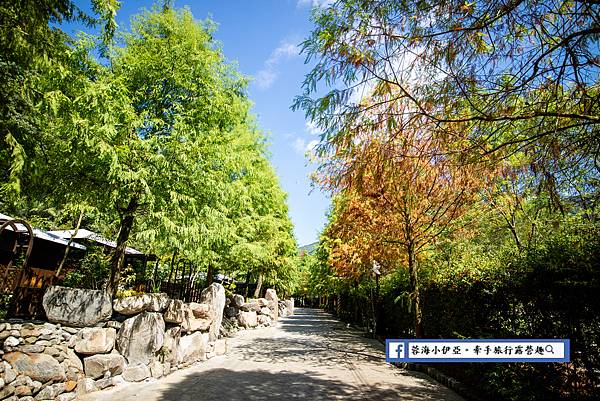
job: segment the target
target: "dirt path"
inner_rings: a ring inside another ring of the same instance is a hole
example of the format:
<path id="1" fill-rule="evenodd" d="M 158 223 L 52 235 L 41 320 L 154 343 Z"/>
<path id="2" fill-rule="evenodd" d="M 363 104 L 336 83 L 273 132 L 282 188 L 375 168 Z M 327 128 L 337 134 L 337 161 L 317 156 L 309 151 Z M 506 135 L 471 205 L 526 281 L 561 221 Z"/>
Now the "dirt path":
<path id="1" fill-rule="evenodd" d="M 296 309 L 296 315 L 281 320 L 277 327 L 243 331 L 230 341 L 230 350 L 227 355 L 216 357 L 153 382 L 129 384 L 107 391 L 91 394 L 85 397 L 84 401 L 133 400 L 153 401 L 232 400 L 318 400 L 341 399 L 364 400 L 433 400 L 458 401 L 463 399 L 449 389 L 419 373 L 401 370 L 386 363 L 383 346 L 372 340 L 366 339 L 322 311 L 307 309 Z"/>

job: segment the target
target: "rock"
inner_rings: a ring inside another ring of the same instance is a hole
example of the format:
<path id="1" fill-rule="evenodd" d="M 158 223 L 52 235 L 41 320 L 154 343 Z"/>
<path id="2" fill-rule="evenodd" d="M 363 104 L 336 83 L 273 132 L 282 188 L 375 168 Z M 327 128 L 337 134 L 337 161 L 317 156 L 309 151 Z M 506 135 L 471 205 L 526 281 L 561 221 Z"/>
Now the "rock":
<path id="1" fill-rule="evenodd" d="M 56 401 L 72 401 L 76 399 L 77 395 L 76 393 L 62 393 L 64 394 L 60 394 L 57 398 L 56 396 Z"/>
<path id="2" fill-rule="evenodd" d="M 5 384 L 9 384 L 13 382 L 17 377 L 17 373 L 15 371 L 7 361 L 3 362 L 4 370 L 4 378 Z"/>
<path id="3" fill-rule="evenodd" d="M 33 345 L 29 344 L 20 347 L 20 351 L 27 353 L 43 353 L 45 348 L 44 346 L 38 345 Z"/>
<path id="4" fill-rule="evenodd" d="M 73 381 L 77 382 L 85 377 L 83 370 L 79 370 L 73 367 L 69 367 L 68 366 L 66 375 L 68 381 Z"/>
<path id="5" fill-rule="evenodd" d="M 256 301 L 261 308 L 266 306 L 268 305 L 268 301 L 264 298 L 258 298 L 257 301 Z"/>
<path id="6" fill-rule="evenodd" d="M 216 340 L 214 344 L 214 351 L 217 356 L 226 354 L 227 352 L 227 339 L 223 338 L 219 338 L 221 339 Z"/>
<path id="7" fill-rule="evenodd" d="M 264 308 L 261 308 L 260 313 L 262 315 L 271 316 L 272 312 L 270 308 L 266 307 L 262 307 Z"/>
<path id="8" fill-rule="evenodd" d="M 76 389 L 76 393 L 78 396 L 98 391 L 98 389 L 93 379 L 89 378 L 84 378 L 78 382 Z"/>
<path id="9" fill-rule="evenodd" d="M 70 380 L 66 382 L 65 383 L 65 390 L 66 392 L 70 392 L 74 390 L 76 387 L 78 382 Z"/>
<path id="10" fill-rule="evenodd" d="M 226 307 L 224 311 L 225 316 L 228 317 L 236 317 L 239 313 L 239 309 L 235 307 Z"/>
<path id="11" fill-rule="evenodd" d="M 19 375 L 11 384 L 16 387 L 23 386 L 33 387 L 33 381 L 30 377 L 23 375 Z"/>
<path id="12" fill-rule="evenodd" d="M 269 316 L 260 314 L 262 315 L 258 315 L 257 318 L 258 325 L 270 325 L 272 320 Z"/>
<path id="13" fill-rule="evenodd" d="M 163 364 L 157 361 L 152 361 L 148 367 L 149 367 L 151 374 L 152 377 L 157 379 L 163 376 L 164 375 L 163 370 Z"/>
<path id="14" fill-rule="evenodd" d="M 238 294 L 234 294 L 232 298 L 232 302 L 231 306 L 235 307 L 239 309 L 245 302 L 244 298 L 243 296 Z"/>
<path id="15" fill-rule="evenodd" d="M 161 312 L 165 310 L 169 302 L 168 294 L 162 293 L 156 294 L 144 294 L 127 297 L 115 300 L 113 304 L 113 308 L 115 311 L 124 315 L 131 315 L 143 312 Z"/>
<path id="16" fill-rule="evenodd" d="M 3 400 L 8 397 L 15 393 L 15 387 L 11 385 L 7 385 L 0 389 L 0 399 L 4 399 Z"/>
<path id="17" fill-rule="evenodd" d="M 113 329 L 118 330 L 121 328 L 122 324 L 121 322 L 112 320 L 114 321 L 111 321 L 107 322 L 107 328 L 115 328 Z"/>
<path id="18" fill-rule="evenodd" d="M 190 306 L 188 305 L 184 305 L 184 319 L 181 325 L 183 330 L 188 333 L 189 333 L 201 330 L 204 331 L 209 330 L 212 320 L 213 319 L 207 318 L 196 318 Z"/>
<path id="19" fill-rule="evenodd" d="M 59 395 L 65 392 L 65 383 L 57 383 L 46 387 L 37 394 L 35 398 L 37 400 L 44 400 L 55 399 Z"/>
<path id="20" fill-rule="evenodd" d="M 201 297 L 202 303 L 210 305 L 211 315 L 213 316 L 213 320 L 210 325 L 209 334 L 210 341 L 214 341 L 219 337 L 220 329 L 223 317 L 223 312 L 225 305 L 225 299 L 226 299 L 224 286 L 218 283 L 213 283 L 201 292 Z"/>
<path id="21" fill-rule="evenodd" d="M 265 299 L 268 301 L 278 301 L 278 298 L 275 289 L 273 289 L 269 288 L 268 290 L 267 288 L 265 295 Z"/>
<path id="22" fill-rule="evenodd" d="M 241 310 L 247 312 L 251 312 L 253 311 L 257 313 L 260 312 L 261 307 L 257 302 L 253 302 L 251 303 L 247 303 L 243 304 L 240 308 Z"/>
<path id="23" fill-rule="evenodd" d="M 149 369 L 146 365 L 138 364 L 139 365 L 130 366 L 125 369 L 122 376 L 125 381 L 132 382 L 138 382 L 150 377 L 151 373 Z"/>
<path id="24" fill-rule="evenodd" d="M 288 312 L 284 302 L 283 301 L 279 301 L 278 304 L 278 312 L 279 316 L 284 317 L 288 316 L 289 314 L 289 312 Z"/>
<path id="25" fill-rule="evenodd" d="M 112 380 L 113 386 L 116 386 L 121 385 L 125 383 L 125 381 L 122 376 L 123 375 L 119 375 L 112 378 Z"/>
<path id="26" fill-rule="evenodd" d="M 31 327 L 23 328 L 20 333 L 22 337 L 37 337 L 41 335 L 42 335 L 41 330 L 33 326 L 34 327 Z"/>
<path id="27" fill-rule="evenodd" d="M 80 328 L 72 327 L 64 327 L 63 325 L 62 330 L 72 335 L 74 335 L 78 333 L 81 329 Z"/>
<path id="28" fill-rule="evenodd" d="M 278 297 L 275 290 L 273 289 L 267 289 L 266 292 L 265 297 L 268 302 L 268 306 L 269 308 L 273 312 L 269 315 L 273 320 L 277 321 L 279 317 L 278 308 Z"/>
<path id="29" fill-rule="evenodd" d="M 97 380 L 96 379 L 95 385 L 101 390 L 111 386 L 113 386 L 113 382 L 112 378 L 105 378 Z"/>
<path id="30" fill-rule="evenodd" d="M 83 364 L 81 360 L 75 353 L 72 349 L 68 348 L 66 354 L 66 359 L 68 366 L 71 366 L 77 368 L 81 373 L 84 369 Z"/>
<path id="31" fill-rule="evenodd" d="M 54 357 L 58 360 L 59 359 L 60 351 L 57 349 L 53 347 L 45 347 L 44 352 L 46 354 Z"/>
<path id="32" fill-rule="evenodd" d="M 160 351 L 162 361 L 171 363 L 176 366 L 180 361 L 179 358 L 179 346 L 181 334 L 181 327 L 172 327 L 165 331 L 165 336 L 163 346 Z"/>
<path id="33" fill-rule="evenodd" d="M 50 381 L 62 381 L 66 378 L 64 370 L 60 364 L 55 359 L 48 355 L 44 354 L 27 354 L 20 352 L 13 352 L 4 355 L 4 359 L 9 362 L 13 369 L 19 374 L 23 374 L 37 381 L 44 383 Z"/>
<path id="34" fill-rule="evenodd" d="M 198 303 L 192 302 L 188 304 L 190 309 L 192 312 L 195 318 L 200 318 L 212 320 L 214 317 L 210 305 L 206 303 Z"/>
<path id="35" fill-rule="evenodd" d="M 11 336 L 10 336 L 4 340 L 4 350 L 8 352 L 13 351 L 15 348 L 19 346 L 20 342 L 18 338 Z"/>
<path id="36" fill-rule="evenodd" d="M 32 391 L 31 390 L 28 386 L 24 385 L 20 385 L 22 386 L 16 386 L 15 388 L 14 395 L 20 397 L 28 396 L 32 395 Z"/>
<path id="37" fill-rule="evenodd" d="M 185 316 L 184 309 L 184 302 L 180 300 L 170 300 L 166 310 L 164 314 L 164 318 L 165 322 L 180 324 L 183 322 Z"/>
<path id="38" fill-rule="evenodd" d="M 194 332 L 196 333 L 181 337 L 179 345 L 179 360 L 184 363 L 193 362 L 200 360 L 205 360 L 206 356 L 206 351 L 208 347 L 209 335 L 208 333 Z"/>
<path id="39" fill-rule="evenodd" d="M 246 328 L 252 328 L 257 326 L 258 324 L 257 317 L 257 313 L 254 311 L 248 312 L 242 311 L 238 316 L 238 321 L 240 325 Z"/>
<path id="40" fill-rule="evenodd" d="M 50 322 L 79 327 L 93 326 L 98 323 L 109 319 L 112 313 L 112 306 L 111 297 L 105 291 L 69 288 L 57 286 L 52 286 L 47 289 L 43 298 L 43 307 Z"/>
<path id="41" fill-rule="evenodd" d="M 77 335 L 77 339 L 74 347 L 76 352 L 83 354 L 89 354 L 108 353 L 114 348 L 116 336 L 116 330 L 113 328 L 105 328 L 91 327 L 82 329 Z"/>
<path id="42" fill-rule="evenodd" d="M 95 355 L 84 358 L 84 369 L 86 376 L 95 379 L 102 377 L 107 372 L 112 376 L 114 376 L 122 373 L 125 366 L 125 359 L 123 356 L 116 354 L 107 354 L 103 355 Z"/>
<path id="43" fill-rule="evenodd" d="M 288 299 L 284 300 L 285 305 L 288 310 L 290 315 L 293 315 L 294 313 L 294 299 L 292 298 L 290 299 Z"/>
<path id="44" fill-rule="evenodd" d="M 36 393 L 41 389 L 43 385 L 41 382 L 37 381 L 32 381 L 31 384 L 31 386 L 33 393 Z"/>
<path id="45" fill-rule="evenodd" d="M 147 365 L 150 361 L 155 359 L 157 353 L 163 345 L 165 332 L 165 325 L 162 314 L 154 312 L 144 312 L 136 316 L 125 320 L 121 329 L 118 334 L 117 343 L 118 350 L 127 360 L 132 365 L 140 364 Z"/>

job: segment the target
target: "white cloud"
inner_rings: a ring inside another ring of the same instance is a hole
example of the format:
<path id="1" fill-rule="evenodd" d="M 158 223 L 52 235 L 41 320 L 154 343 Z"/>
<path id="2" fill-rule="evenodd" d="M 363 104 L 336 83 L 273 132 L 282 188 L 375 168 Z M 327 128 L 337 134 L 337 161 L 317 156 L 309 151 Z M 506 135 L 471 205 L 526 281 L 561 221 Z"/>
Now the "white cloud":
<path id="1" fill-rule="evenodd" d="M 307 121 L 305 124 L 305 128 L 308 133 L 312 135 L 319 135 L 323 132 L 322 131 L 315 122 L 311 121 Z"/>
<path id="2" fill-rule="evenodd" d="M 307 6 L 316 7 L 325 7 L 333 3 L 333 0 L 298 0 L 297 3 L 297 7 L 303 7 Z"/>
<path id="3" fill-rule="evenodd" d="M 317 140 L 306 141 L 305 139 L 301 138 L 296 138 L 292 145 L 296 152 L 301 155 L 305 155 L 308 153 L 312 153 L 316 146 L 318 145 L 319 141 Z"/>
<path id="4" fill-rule="evenodd" d="M 260 89 L 265 90 L 271 87 L 277 78 L 278 74 L 275 70 L 264 69 L 259 71 L 255 78 L 256 83 Z"/>
<path id="5" fill-rule="evenodd" d="M 268 89 L 272 86 L 279 76 L 278 65 L 282 62 L 298 56 L 300 55 L 300 50 L 297 45 L 287 41 L 282 41 L 279 46 L 272 51 L 268 59 L 264 63 L 263 69 L 258 72 L 255 79 L 257 84 L 260 89 L 264 90 Z"/>

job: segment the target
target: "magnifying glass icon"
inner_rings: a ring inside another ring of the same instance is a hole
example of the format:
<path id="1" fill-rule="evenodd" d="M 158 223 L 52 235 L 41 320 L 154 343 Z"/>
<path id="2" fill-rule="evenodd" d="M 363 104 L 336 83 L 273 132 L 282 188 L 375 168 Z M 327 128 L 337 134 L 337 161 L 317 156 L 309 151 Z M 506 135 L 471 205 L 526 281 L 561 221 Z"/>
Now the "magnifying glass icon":
<path id="1" fill-rule="evenodd" d="M 548 344 L 547 346 L 546 344 L 545 351 L 548 353 L 554 354 L 553 347 L 552 345 Z"/>

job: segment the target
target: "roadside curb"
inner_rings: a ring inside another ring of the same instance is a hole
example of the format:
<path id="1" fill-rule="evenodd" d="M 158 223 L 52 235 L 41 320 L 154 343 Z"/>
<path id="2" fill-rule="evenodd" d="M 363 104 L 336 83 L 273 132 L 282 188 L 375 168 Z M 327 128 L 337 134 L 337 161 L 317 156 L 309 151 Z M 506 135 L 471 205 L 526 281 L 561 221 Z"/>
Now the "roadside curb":
<path id="1" fill-rule="evenodd" d="M 416 371 L 424 373 L 433 379 L 451 389 L 469 401 L 488 401 L 477 394 L 469 387 L 455 379 L 441 372 L 437 368 L 414 363 L 406 363 L 392 362 L 391 364 L 396 367 L 412 371 Z"/>

